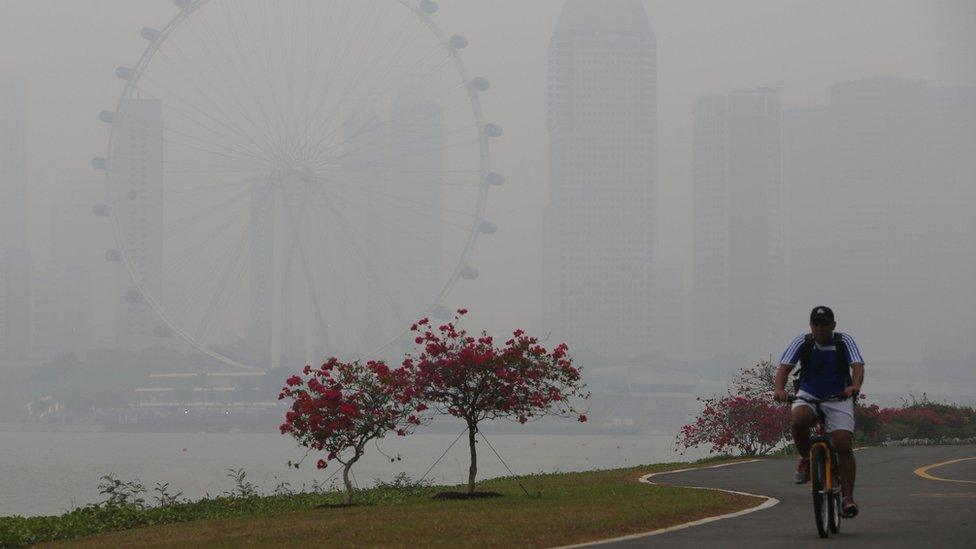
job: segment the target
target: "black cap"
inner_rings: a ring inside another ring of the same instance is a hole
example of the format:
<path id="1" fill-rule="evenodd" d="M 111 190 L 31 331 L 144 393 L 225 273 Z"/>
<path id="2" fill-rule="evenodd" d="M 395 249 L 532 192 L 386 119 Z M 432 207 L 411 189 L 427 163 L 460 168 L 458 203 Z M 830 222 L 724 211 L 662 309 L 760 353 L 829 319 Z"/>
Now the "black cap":
<path id="1" fill-rule="evenodd" d="M 810 314 L 810 322 L 821 321 L 834 322 L 834 312 L 828 307 L 823 305 L 814 307 Z"/>

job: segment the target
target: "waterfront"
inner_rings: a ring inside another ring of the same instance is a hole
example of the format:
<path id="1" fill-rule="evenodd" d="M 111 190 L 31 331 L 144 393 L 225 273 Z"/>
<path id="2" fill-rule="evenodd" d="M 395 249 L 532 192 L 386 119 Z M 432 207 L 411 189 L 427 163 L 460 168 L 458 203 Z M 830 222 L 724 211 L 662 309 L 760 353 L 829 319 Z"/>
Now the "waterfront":
<path id="1" fill-rule="evenodd" d="M 336 463 L 324 471 L 317 471 L 311 454 L 299 470 L 287 468 L 287 462 L 299 460 L 305 452 L 290 438 L 275 434 L 209 433 L 51 433 L 0 431 L 0 516 L 57 514 L 102 499 L 97 490 L 99 476 L 112 473 L 124 480 L 140 479 L 151 493 L 156 483 L 169 483 L 169 491 L 194 499 L 231 490 L 235 484 L 227 476 L 228 468 L 242 468 L 263 493 L 271 493 L 280 482 L 288 482 L 292 489 L 310 488 L 315 479 L 322 482 L 339 469 Z M 672 449 L 672 435 L 523 435 L 499 434 L 488 436 L 491 444 L 517 474 L 610 468 L 698 458 L 698 454 L 682 456 Z M 371 485 L 375 477 L 388 481 L 401 471 L 417 480 L 453 442 L 457 435 L 419 434 L 407 437 L 390 437 L 368 447 L 365 457 L 353 468 L 359 485 Z M 450 484 L 466 482 L 469 452 L 463 438 L 444 457 L 428 476 L 438 483 Z M 479 479 L 509 474 L 487 446 L 479 443 Z"/>

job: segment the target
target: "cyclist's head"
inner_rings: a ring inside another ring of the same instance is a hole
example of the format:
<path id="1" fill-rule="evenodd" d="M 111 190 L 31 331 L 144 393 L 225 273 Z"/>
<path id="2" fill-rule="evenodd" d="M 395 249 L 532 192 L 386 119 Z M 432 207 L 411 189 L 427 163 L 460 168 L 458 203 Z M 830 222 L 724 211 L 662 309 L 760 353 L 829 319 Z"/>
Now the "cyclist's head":
<path id="1" fill-rule="evenodd" d="M 828 307 L 822 305 L 813 308 L 810 315 L 810 327 L 815 339 L 822 344 L 827 342 L 830 338 L 836 326 L 833 311 Z"/>

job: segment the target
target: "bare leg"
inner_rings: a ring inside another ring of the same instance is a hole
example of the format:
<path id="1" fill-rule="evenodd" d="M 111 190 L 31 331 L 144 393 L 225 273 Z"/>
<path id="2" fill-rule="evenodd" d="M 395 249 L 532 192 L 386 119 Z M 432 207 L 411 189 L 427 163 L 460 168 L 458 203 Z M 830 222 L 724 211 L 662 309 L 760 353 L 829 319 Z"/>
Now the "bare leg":
<path id="1" fill-rule="evenodd" d="M 810 429 L 816 419 L 815 413 L 806 406 L 799 406 L 791 410 L 791 432 L 799 455 L 803 458 L 808 458 L 810 447 Z"/>
<path id="2" fill-rule="evenodd" d="M 839 467 L 842 491 L 845 498 L 852 498 L 854 488 L 856 472 L 856 462 L 853 454 L 852 441 L 852 432 L 844 430 L 838 430 L 830 433 L 833 445 L 838 454 L 839 460 Z"/>

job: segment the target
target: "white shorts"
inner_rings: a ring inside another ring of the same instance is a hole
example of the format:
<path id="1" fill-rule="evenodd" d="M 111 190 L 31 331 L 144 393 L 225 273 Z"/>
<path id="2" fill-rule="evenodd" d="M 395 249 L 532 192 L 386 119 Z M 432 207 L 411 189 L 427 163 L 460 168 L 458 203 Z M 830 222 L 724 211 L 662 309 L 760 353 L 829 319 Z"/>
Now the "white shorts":
<path id="1" fill-rule="evenodd" d="M 827 402 L 820 404 L 826 418 L 826 431 L 831 432 L 839 430 L 854 432 L 854 420 L 853 399 L 848 399 L 843 401 Z M 800 400 L 793 401 L 792 408 L 794 409 L 800 406 L 808 406 L 816 415 L 816 408 L 813 404 Z M 796 395 L 815 399 L 816 397 L 800 389 Z"/>

